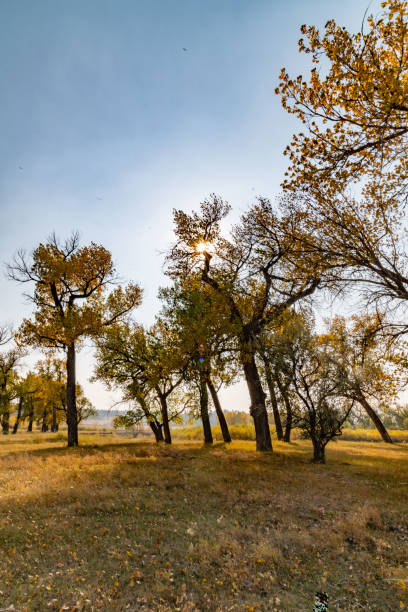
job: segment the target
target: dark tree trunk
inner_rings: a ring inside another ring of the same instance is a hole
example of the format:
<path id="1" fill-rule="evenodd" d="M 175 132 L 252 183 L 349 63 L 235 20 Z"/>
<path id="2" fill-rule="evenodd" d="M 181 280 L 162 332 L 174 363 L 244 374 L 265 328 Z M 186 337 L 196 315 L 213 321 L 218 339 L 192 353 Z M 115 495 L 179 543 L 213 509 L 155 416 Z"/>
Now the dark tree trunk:
<path id="1" fill-rule="evenodd" d="M 10 414 L 9 410 L 7 410 L 3 412 L 1 423 L 2 427 L 2 431 L 3 435 L 8 435 L 9 433 L 10 425 L 9 420 L 10 422 Z"/>
<path id="2" fill-rule="evenodd" d="M 74 446 L 78 446 L 78 429 L 76 401 L 76 363 L 75 346 L 73 343 L 67 347 L 67 360 L 66 364 L 67 378 L 66 392 L 67 412 L 68 443 L 68 447 Z"/>
<path id="3" fill-rule="evenodd" d="M 273 413 L 276 432 L 278 441 L 283 439 L 283 430 L 280 416 L 278 406 L 278 404 L 275 392 L 275 388 L 272 374 L 271 369 L 269 362 L 266 357 L 262 355 L 262 359 L 264 364 L 265 370 L 265 376 L 268 387 Z"/>
<path id="4" fill-rule="evenodd" d="M 56 417 L 57 413 L 55 406 L 53 406 L 52 411 L 52 417 L 51 430 L 52 432 L 56 432 L 58 431 L 57 416 Z"/>
<path id="5" fill-rule="evenodd" d="M 155 421 L 151 421 L 150 420 L 149 425 L 154 433 L 156 442 L 163 442 L 164 440 L 162 428 L 161 424 Z"/>
<path id="6" fill-rule="evenodd" d="M 318 440 L 316 440 L 312 439 L 314 453 L 313 458 L 313 462 L 315 463 L 319 463 L 324 464 L 325 462 L 325 445 L 323 444 Z"/>
<path id="7" fill-rule="evenodd" d="M 204 437 L 204 442 L 207 444 L 213 444 L 213 439 L 210 422 L 208 410 L 208 396 L 205 372 L 200 368 L 200 413 L 203 427 Z"/>
<path id="8" fill-rule="evenodd" d="M 45 406 L 44 408 L 42 418 L 42 422 L 41 431 L 43 432 L 47 432 L 49 428 L 47 422 L 46 424 L 47 411 Z"/>
<path id="9" fill-rule="evenodd" d="M 292 409 L 288 394 L 287 385 L 283 385 L 278 376 L 276 376 L 276 379 L 281 396 L 285 405 L 286 414 L 285 431 L 283 438 L 284 442 L 290 443 L 291 433 L 293 422 L 293 418 Z"/>
<path id="10" fill-rule="evenodd" d="M 267 451 L 272 450 L 272 443 L 269 426 L 268 418 L 265 401 L 265 394 L 263 390 L 259 374 L 255 360 L 255 351 L 248 349 L 242 356 L 242 363 L 249 392 L 251 402 L 250 413 L 254 421 L 256 440 L 256 449 L 259 451 Z"/>
<path id="11" fill-rule="evenodd" d="M 172 443 L 169 423 L 168 412 L 167 400 L 165 395 L 159 392 L 159 396 L 161 408 L 162 421 L 163 425 L 164 435 L 164 439 L 165 443 L 170 444 Z"/>
<path id="12" fill-rule="evenodd" d="M 30 397 L 29 403 L 29 407 L 28 422 L 27 432 L 32 432 L 33 427 L 34 413 L 34 406 L 32 398 Z"/>
<path id="13" fill-rule="evenodd" d="M 16 419 L 16 420 L 13 427 L 12 433 L 15 434 L 17 433 L 21 417 L 22 410 L 23 404 L 23 397 L 21 397 L 19 398 L 18 409 Z"/>
<path id="14" fill-rule="evenodd" d="M 214 406 L 216 411 L 222 434 L 224 442 L 229 443 L 231 442 L 231 438 L 226 420 L 223 412 L 221 406 L 218 396 L 217 392 L 211 379 L 209 375 L 207 375 L 207 385 L 211 395 Z"/>
<path id="15" fill-rule="evenodd" d="M 359 395 L 356 399 L 363 407 L 379 432 L 384 442 L 393 444 L 393 442 L 385 427 L 382 422 L 380 418 L 371 406 L 363 395 Z"/>

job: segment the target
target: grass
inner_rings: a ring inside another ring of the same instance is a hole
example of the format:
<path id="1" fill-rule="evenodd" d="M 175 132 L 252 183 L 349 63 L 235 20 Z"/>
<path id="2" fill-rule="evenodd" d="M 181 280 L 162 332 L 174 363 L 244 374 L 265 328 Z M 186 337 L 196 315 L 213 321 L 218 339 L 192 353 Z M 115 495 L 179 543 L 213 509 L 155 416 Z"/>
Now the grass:
<path id="1" fill-rule="evenodd" d="M 379 433 L 376 429 L 357 429 L 343 428 L 341 439 L 351 441 L 381 441 L 381 437 Z M 201 424 L 196 426 L 177 428 L 173 430 L 173 435 L 176 439 L 185 440 L 202 440 L 203 436 L 203 430 Z M 255 430 L 253 424 L 245 424 L 241 425 L 229 425 L 231 436 L 234 440 L 255 440 Z M 408 430 L 388 430 L 394 442 L 408 442 Z M 216 441 L 222 441 L 223 439 L 221 430 L 219 426 L 212 427 L 213 436 Z M 302 438 L 300 429 L 293 428 L 291 435 L 292 440 L 298 440 Z M 274 427 L 270 427 L 272 438 L 276 440 L 276 433 Z"/>
<path id="2" fill-rule="evenodd" d="M 256 454 L 253 441 L 242 441 L 205 448 L 198 442 L 181 441 L 170 447 L 113 436 L 83 436 L 80 449 L 68 449 L 52 434 L 19 435 L 0 440 L 0 608 L 22 611 L 73 610 L 209 611 L 312 611 L 315 591 L 326 590 L 330 597 L 330 612 L 360 610 L 383 612 L 408 609 L 408 519 L 407 515 L 408 451 L 405 445 L 341 441 L 329 445 L 327 466 L 310 464 L 311 448 L 309 442 L 274 443 L 275 453 Z"/>

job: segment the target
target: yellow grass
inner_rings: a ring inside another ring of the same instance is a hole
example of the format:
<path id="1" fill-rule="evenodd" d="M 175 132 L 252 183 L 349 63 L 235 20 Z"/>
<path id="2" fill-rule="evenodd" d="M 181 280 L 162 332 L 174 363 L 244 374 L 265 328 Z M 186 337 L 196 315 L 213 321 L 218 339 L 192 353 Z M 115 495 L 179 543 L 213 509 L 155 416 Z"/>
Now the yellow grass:
<path id="1" fill-rule="evenodd" d="M 342 441 L 329 445 L 327 466 L 310 464 L 311 448 L 309 442 L 297 441 L 290 445 L 274 442 L 275 453 L 257 454 L 250 440 L 205 448 L 198 442 L 179 442 L 171 447 L 124 439 L 116 435 L 83 437 L 86 446 L 71 451 L 54 435 L 10 436 L 0 442 L 0 608 L 13 607 L 21 611 L 74 610 L 230 611 L 263 610 L 312 611 L 315 591 L 326 590 L 330 598 L 330 611 L 368 610 L 382 612 L 408 609 L 408 518 L 408 449 L 403 445 Z"/>

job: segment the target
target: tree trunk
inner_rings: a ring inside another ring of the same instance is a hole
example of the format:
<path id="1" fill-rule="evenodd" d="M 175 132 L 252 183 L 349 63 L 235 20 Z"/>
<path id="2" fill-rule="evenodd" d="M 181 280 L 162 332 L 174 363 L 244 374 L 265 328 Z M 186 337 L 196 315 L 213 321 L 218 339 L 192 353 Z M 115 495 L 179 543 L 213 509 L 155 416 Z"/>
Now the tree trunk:
<path id="1" fill-rule="evenodd" d="M 251 350 L 247 350 L 242 357 L 242 363 L 248 388 L 251 401 L 250 413 L 254 421 L 256 440 L 256 449 L 259 451 L 267 451 L 272 450 L 272 443 L 269 426 L 268 418 L 265 401 L 265 394 L 263 390 L 259 374 L 255 360 L 255 351 Z"/>
<path id="2" fill-rule="evenodd" d="M 28 419 L 29 419 L 28 423 L 27 432 L 32 432 L 33 427 L 34 411 L 34 406 L 32 398 L 30 396 L 29 405 L 29 410 Z"/>
<path id="3" fill-rule="evenodd" d="M 283 385 L 278 376 L 276 376 L 276 379 L 281 396 L 285 405 L 286 414 L 285 431 L 283 438 L 284 442 L 290 443 L 291 433 L 292 428 L 293 420 L 292 408 L 290 402 L 287 389 L 287 385 Z"/>
<path id="4" fill-rule="evenodd" d="M 169 423 L 168 412 L 167 400 L 165 395 L 158 391 L 160 400 L 162 419 L 164 434 L 164 439 L 165 443 L 170 444 L 172 443 Z"/>
<path id="5" fill-rule="evenodd" d="M 56 432 L 58 431 L 58 427 L 56 414 L 57 412 L 55 406 L 53 406 L 52 411 L 52 417 L 51 430 L 52 432 Z"/>
<path id="6" fill-rule="evenodd" d="M 44 408 L 42 417 L 42 421 L 41 432 L 47 432 L 49 428 L 47 422 L 46 424 L 47 411 L 45 406 Z"/>
<path id="7" fill-rule="evenodd" d="M 76 381 L 75 346 L 73 342 L 67 348 L 67 360 L 66 364 L 67 378 L 66 392 L 67 412 L 68 443 L 68 447 L 74 446 L 78 446 L 78 426 L 77 419 L 76 396 Z"/>
<path id="8" fill-rule="evenodd" d="M 201 367 L 200 372 L 200 413 L 203 427 L 204 437 L 204 442 L 207 444 L 213 444 L 213 439 L 210 422 L 208 411 L 208 396 L 206 380 L 205 373 Z"/>
<path id="9" fill-rule="evenodd" d="M 149 424 L 155 436 L 155 439 L 157 443 L 159 442 L 163 442 L 164 440 L 163 436 L 162 425 L 159 423 L 155 421 L 150 421 Z"/>
<path id="10" fill-rule="evenodd" d="M 384 442 L 393 444 L 393 442 L 391 438 L 381 420 L 374 410 L 363 395 L 359 395 L 356 399 L 361 404 L 376 427 L 380 434 Z"/>
<path id="11" fill-rule="evenodd" d="M 273 413 L 276 432 L 278 441 L 283 439 L 283 430 L 276 397 L 274 383 L 271 370 L 270 364 L 266 357 L 261 355 L 264 364 L 265 370 L 265 376 L 268 387 Z"/>
<path id="12" fill-rule="evenodd" d="M 12 434 L 16 434 L 17 433 L 21 417 L 22 410 L 23 404 L 23 397 L 21 397 L 19 398 L 18 409 L 16 419 L 16 420 L 13 427 Z"/>
<path id="13" fill-rule="evenodd" d="M 229 443 L 231 442 L 231 438 L 226 420 L 223 412 L 221 406 L 218 396 L 217 392 L 211 379 L 209 375 L 207 375 L 207 385 L 211 395 L 214 406 L 216 411 L 222 434 L 224 442 Z"/>
<path id="14" fill-rule="evenodd" d="M 323 444 L 318 440 L 312 439 L 313 447 L 314 451 L 313 460 L 314 463 L 319 463 L 324 464 L 325 462 L 325 445 Z"/>
<path id="15" fill-rule="evenodd" d="M 1 421 L 3 435 L 8 435 L 9 433 L 10 425 L 9 420 L 10 422 L 10 411 L 6 409 L 3 413 Z"/>

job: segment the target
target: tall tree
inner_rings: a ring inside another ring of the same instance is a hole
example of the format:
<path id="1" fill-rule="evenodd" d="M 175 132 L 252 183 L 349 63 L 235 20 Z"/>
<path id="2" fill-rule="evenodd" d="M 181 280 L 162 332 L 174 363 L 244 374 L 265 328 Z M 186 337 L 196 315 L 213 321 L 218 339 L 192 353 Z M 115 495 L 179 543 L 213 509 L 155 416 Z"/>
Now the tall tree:
<path id="1" fill-rule="evenodd" d="M 405 311 L 408 298 L 407 253 L 405 231 L 406 212 L 404 207 L 408 184 L 407 127 L 408 111 L 408 16 L 407 3 L 402 0 L 385 0 L 380 16 L 368 18 L 361 31 L 353 34 L 331 20 L 327 22 L 323 34 L 314 26 L 301 26 L 303 37 L 299 42 L 299 51 L 310 54 L 314 65 L 308 79 L 291 78 L 283 68 L 277 93 L 281 95 L 284 108 L 298 117 L 306 129 L 295 136 L 287 150 L 290 160 L 290 166 L 283 187 L 295 194 L 291 202 L 292 214 L 303 219 L 303 231 L 296 236 L 313 258 L 324 260 L 332 267 L 334 280 L 358 288 L 373 311 L 395 313 L 387 322 L 389 332 L 396 335 L 408 332 L 405 320 Z M 318 70 L 323 62 L 324 70 Z"/>
<path id="2" fill-rule="evenodd" d="M 95 338 L 108 326 L 124 318 L 141 300 L 141 290 L 137 284 L 130 284 L 124 289 L 119 286 L 108 293 L 108 288 L 115 280 L 115 271 L 110 252 L 103 247 L 94 243 L 85 247 L 80 247 L 78 234 L 74 233 L 66 242 L 60 242 L 53 234 L 46 244 L 40 244 L 29 258 L 24 251 L 19 251 L 8 268 L 10 278 L 22 283 L 33 282 L 35 286 L 34 293 L 31 297 L 35 307 L 34 318 L 25 319 L 19 331 L 19 337 L 27 344 L 44 348 L 61 349 L 66 352 L 66 370 L 67 374 L 66 395 L 68 433 L 68 446 L 78 445 L 78 426 L 76 396 L 76 352 L 85 337 Z"/>
<path id="3" fill-rule="evenodd" d="M 292 261 L 299 244 L 286 237 L 281 228 L 288 222 L 267 200 L 260 201 L 259 206 L 251 208 L 241 219 L 239 224 L 232 228 L 229 240 L 221 235 L 220 224 L 230 210 L 230 206 L 217 197 L 213 196 L 201 204 L 199 213 L 188 214 L 180 210 L 174 211 L 175 232 L 177 241 L 167 258 L 169 275 L 179 280 L 201 270 L 201 279 L 223 302 L 228 311 L 231 323 L 234 327 L 240 359 L 251 400 L 250 412 L 254 420 L 257 449 L 261 451 L 272 450 L 272 445 L 264 393 L 256 361 L 257 339 L 265 325 L 299 300 L 312 294 L 320 283 L 320 279 L 314 276 L 310 266 L 308 276 L 301 278 L 291 274 Z"/>
<path id="4" fill-rule="evenodd" d="M 178 341 L 177 348 L 178 353 L 184 355 L 187 363 L 187 370 L 193 370 L 190 377 L 186 370 L 186 378 L 199 379 L 201 413 L 206 443 L 212 439 L 208 413 L 208 389 L 215 409 L 224 441 L 231 442 L 231 437 L 218 395 L 218 388 L 223 384 L 231 384 L 236 377 L 237 371 L 233 353 L 234 347 L 231 335 L 231 326 L 221 300 L 211 299 L 210 289 L 201 283 L 200 277 L 188 279 L 184 279 L 183 284 L 176 283 L 170 288 L 161 289 L 159 294 L 163 304 L 162 315 L 174 331 Z"/>

